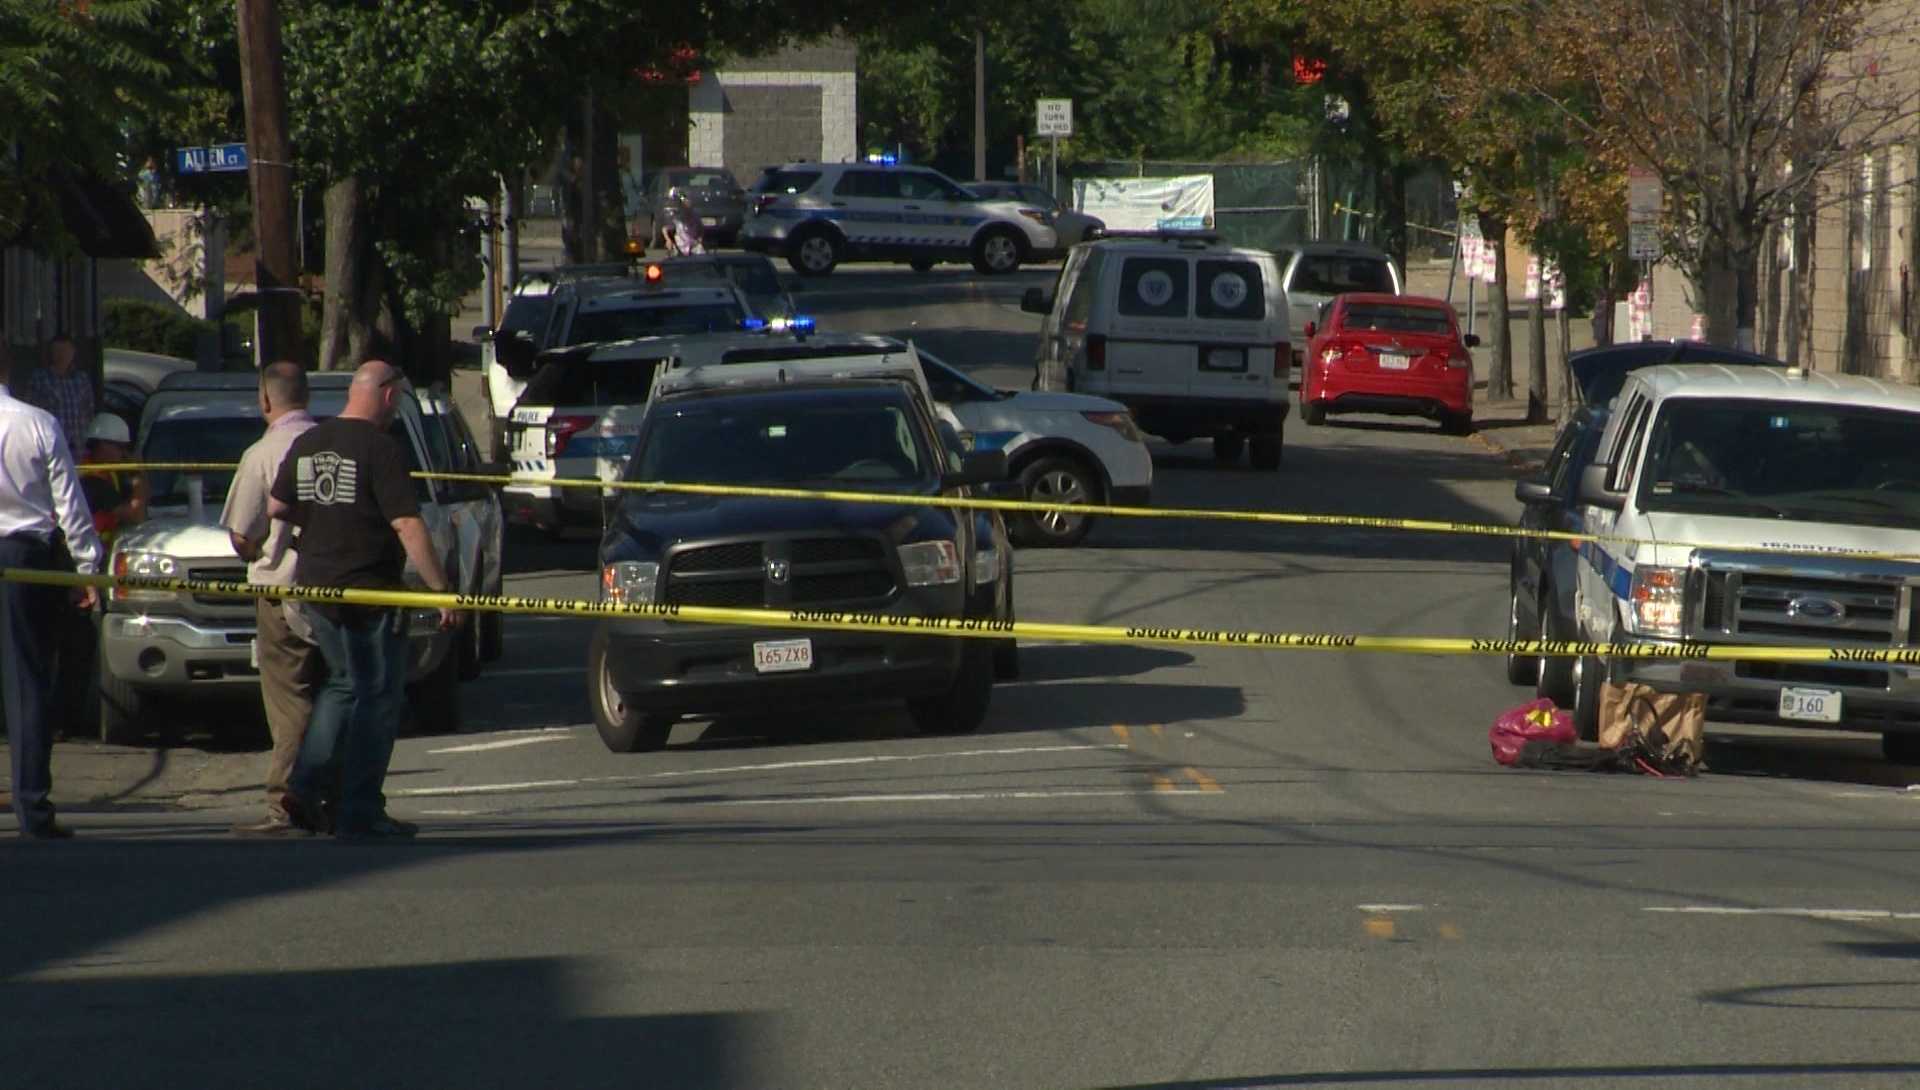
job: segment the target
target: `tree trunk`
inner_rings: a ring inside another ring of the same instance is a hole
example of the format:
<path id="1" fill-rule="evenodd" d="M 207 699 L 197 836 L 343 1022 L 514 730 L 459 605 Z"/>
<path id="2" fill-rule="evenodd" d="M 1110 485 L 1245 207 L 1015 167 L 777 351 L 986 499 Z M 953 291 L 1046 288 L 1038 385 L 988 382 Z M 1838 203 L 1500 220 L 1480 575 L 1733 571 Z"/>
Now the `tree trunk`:
<path id="1" fill-rule="evenodd" d="M 1571 322 L 1567 307 L 1563 306 L 1557 309 L 1557 326 L 1559 338 L 1557 361 L 1561 384 L 1558 419 L 1564 421 L 1570 418 L 1573 410 L 1575 381 L 1570 367 L 1571 343 Z"/>
<path id="2" fill-rule="evenodd" d="M 1782 264 L 1779 258 L 1779 235 L 1777 227 L 1767 230 L 1767 242 L 1762 251 L 1764 274 L 1764 289 L 1762 293 L 1762 316 L 1759 346 L 1764 354 L 1778 358 L 1782 310 Z"/>
<path id="3" fill-rule="evenodd" d="M 1376 210 L 1380 227 L 1379 245 L 1393 260 L 1403 274 L 1406 269 L 1409 243 L 1407 221 L 1406 190 L 1407 170 L 1399 165 L 1389 165 L 1377 170 L 1377 189 L 1378 197 Z"/>
<path id="4" fill-rule="evenodd" d="M 1545 260 L 1536 254 L 1534 260 L 1539 271 L 1534 296 L 1528 303 L 1528 334 L 1529 368 L 1527 406 L 1527 421 L 1534 424 L 1543 423 L 1548 419 L 1548 376 L 1546 352 L 1546 298 L 1548 291 Z"/>
<path id="5" fill-rule="evenodd" d="M 325 254 L 326 284 L 318 365 L 320 370 L 351 370 L 375 351 L 380 339 L 376 330 L 383 296 L 383 269 L 373 245 L 373 231 L 366 187 L 358 177 L 348 177 L 335 182 L 325 192 Z"/>
<path id="6" fill-rule="evenodd" d="M 1494 252 L 1496 280 L 1489 290 L 1488 313 L 1490 356 L 1488 378 L 1488 399 L 1495 401 L 1508 401 L 1514 399 L 1513 361 L 1508 293 L 1509 285 L 1506 244 L 1507 220 L 1504 213 L 1495 214 L 1482 212 L 1479 217 L 1483 236 Z"/>
<path id="7" fill-rule="evenodd" d="M 524 214 L 524 187 L 521 183 L 522 173 L 516 170 L 511 176 L 503 178 L 505 193 L 504 256 L 505 287 L 510 290 L 520 277 L 520 221 Z"/>
<path id="8" fill-rule="evenodd" d="M 1813 258 L 1816 239 L 1816 221 L 1813 197 L 1809 194 L 1796 198 L 1790 239 L 1791 267 L 1788 277 L 1785 323 L 1786 329 L 1785 362 L 1793 366 L 1811 367 L 1813 362 L 1811 315 L 1814 280 Z"/>

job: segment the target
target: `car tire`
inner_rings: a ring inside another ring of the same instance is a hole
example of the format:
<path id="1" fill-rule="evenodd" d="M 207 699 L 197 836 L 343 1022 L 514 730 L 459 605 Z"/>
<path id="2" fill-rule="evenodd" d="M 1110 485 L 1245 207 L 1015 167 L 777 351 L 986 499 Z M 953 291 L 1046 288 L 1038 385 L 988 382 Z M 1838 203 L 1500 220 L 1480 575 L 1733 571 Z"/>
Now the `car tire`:
<path id="1" fill-rule="evenodd" d="M 982 725 L 989 709 L 994 678 L 993 649 L 982 640 L 966 640 L 959 670 L 947 690 L 937 695 L 909 700 L 907 709 L 920 733 L 946 735 L 971 733 Z"/>
<path id="2" fill-rule="evenodd" d="M 1060 456 L 1044 456 L 1025 466 L 1018 474 L 1024 497 L 1033 502 L 1098 503 L 1101 497 L 1096 477 L 1085 465 L 1076 459 Z M 1022 546 L 1061 548 L 1076 545 L 1087 535 L 1094 520 L 1091 516 L 1077 516 L 1054 513 L 1018 512 L 1008 529 Z"/>
<path id="3" fill-rule="evenodd" d="M 1574 658 L 1569 656 L 1541 656 L 1536 689 L 1536 697 L 1552 700 L 1557 707 L 1568 708 L 1574 704 Z M 1537 630 L 1542 640 L 1571 642 L 1574 637 L 1562 630 L 1551 611 L 1551 591 L 1543 595 L 1538 607 L 1540 619 Z"/>
<path id="4" fill-rule="evenodd" d="M 407 688 L 406 694 L 408 718 L 412 734 L 432 736 L 459 733 L 462 717 L 459 698 L 460 654 L 458 647 L 448 648 L 439 665 L 429 675 Z"/>
<path id="5" fill-rule="evenodd" d="M 1889 762 L 1906 765 L 1920 765 L 1920 733 L 1900 732 L 1888 732 L 1882 734 L 1882 753 Z"/>
<path id="6" fill-rule="evenodd" d="M 480 678 L 485 660 L 481 627 L 481 614 L 469 612 L 457 631 L 457 680 L 465 682 Z"/>
<path id="7" fill-rule="evenodd" d="M 1578 739 L 1585 741 L 1597 741 L 1599 734 L 1599 715 L 1600 693 L 1606 670 L 1605 660 L 1597 656 L 1580 656 L 1573 663 L 1573 701 L 1572 716 Z"/>
<path id="8" fill-rule="evenodd" d="M 1227 433 L 1213 436 L 1213 457 L 1215 462 L 1222 465 L 1231 465 L 1237 463 L 1241 456 L 1245 443 L 1245 435 L 1238 433 Z"/>
<path id="9" fill-rule="evenodd" d="M 1016 271 L 1027 258 L 1025 239 L 1012 228 L 1001 227 L 985 230 L 975 241 L 972 248 L 972 264 L 981 275 L 999 275 Z"/>
<path id="10" fill-rule="evenodd" d="M 498 661 L 504 655 L 504 613 L 490 610 L 479 614 L 480 635 L 480 652 L 482 661 L 488 663 Z M 489 593 L 500 594 L 500 589 L 496 588 Z"/>
<path id="11" fill-rule="evenodd" d="M 909 260 L 909 267 L 916 273 L 925 274 L 931 272 L 937 263 L 932 259 L 919 258 Z"/>
<path id="12" fill-rule="evenodd" d="M 844 248 L 839 238 L 829 229 L 817 227 L 796 232 L 789 242 L 789 265 L 802 276 L 825 276 L 830 274 L 843 258 Z"/>
<path id="13" fill-rule="evenodd" d="M 1324 402 L 1312 401 L 1304 404 L 1302 410 L 1302 417 L 1309 426 L 1321 426 L 1325 424 L 1327 416 L 1326 408 Z"/>
<path id="14" fill-rule="evenodd" d="M 1506 671 L 1509 683 L 1518 686 L 1535 686 L 1539 684 L 1542 659 L 1535 656 L 1510 653 L 1506 656 Z M 1510 602 L 1507 629 L 1507 639 L 1511 642 L 1522 639 L 1520 621 L 1518 591 L 1510 588 Z"/>
<path id="15" fill-rule="evenodd" d="M 1283 454 L 1283 432 L 1277 430 L 1272 432 L 1258 433 L 1249 437 L 1248 444 L 1249 461 L 1252 469 L 1264 471 L 1276 471 L 1281 467 Z"/>
<path id="16" fill-rule="evenodd" d="M 105 670 L 104 659 L 98 682 L 100 700 L 99 717 L 99 738 L 105 744 L 133 746 L 144 744 L 147 732 L 143 719 L 151 711 L 150 703 L 139 689 L 125 683 Z"/>
<path id="17" fill-rule="evenodd" d="M 614 753 L 654 752 L 663 749 L 667 743 L 675 716 L 642 712 L 614 688 L 607 662 L 609 640 L 605 628 L 596 630 L 590 645 L 588 671 L 589 697 L 597 733 L 607 748 Z"/>
<path id="18" fill-rule="evenodd" d="M 1448 434 L 1458 436 L 1467 436 L 1472 434 L 1474 430 L 1474 424 L 1471 412 L 1458 414 L 1448 414 L 1442 418 L 1442 430 Z"/>

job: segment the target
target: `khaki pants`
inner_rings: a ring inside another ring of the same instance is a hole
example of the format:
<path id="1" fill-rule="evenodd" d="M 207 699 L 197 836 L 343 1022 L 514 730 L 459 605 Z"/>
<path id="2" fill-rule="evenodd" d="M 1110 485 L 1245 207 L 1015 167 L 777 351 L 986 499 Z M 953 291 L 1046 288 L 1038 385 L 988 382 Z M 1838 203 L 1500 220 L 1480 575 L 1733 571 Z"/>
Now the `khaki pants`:
<path id="1" fill-rule="evenodd" d="M 288 781 L 300 753 L 311 715 L 314 697 L 326 674 L 326 666 L 317 648 L 294 634 L 289 628 L 281 602 L 259 597 L 256 602 L 258 652 L 263 700 L 273 745 L 265 784 L 269 812 L 284 812 L 283 801 L 288 789 Z"/>

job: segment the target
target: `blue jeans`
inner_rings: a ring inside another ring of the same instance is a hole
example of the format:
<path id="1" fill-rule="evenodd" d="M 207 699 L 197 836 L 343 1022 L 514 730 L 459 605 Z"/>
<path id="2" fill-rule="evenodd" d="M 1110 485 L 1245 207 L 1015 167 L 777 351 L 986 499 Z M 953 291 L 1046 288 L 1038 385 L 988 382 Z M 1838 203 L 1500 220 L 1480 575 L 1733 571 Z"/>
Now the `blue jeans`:
<path id="1" fill-rule="evenodd" d="M 291 792 L 311 809 L 326 794 L 334 769 L 338 770 L 339 800 L 336 828 L 361 831 L 386 814 L 383 787 L 404 705 L 404 688 L 409 662 L 405 612 L 388 608 L 352 611 L 338 622 L 310 609 L 314 640 L 328 668 L 328 679 L 315 696 L 311 720 L 289 785 Z"/>

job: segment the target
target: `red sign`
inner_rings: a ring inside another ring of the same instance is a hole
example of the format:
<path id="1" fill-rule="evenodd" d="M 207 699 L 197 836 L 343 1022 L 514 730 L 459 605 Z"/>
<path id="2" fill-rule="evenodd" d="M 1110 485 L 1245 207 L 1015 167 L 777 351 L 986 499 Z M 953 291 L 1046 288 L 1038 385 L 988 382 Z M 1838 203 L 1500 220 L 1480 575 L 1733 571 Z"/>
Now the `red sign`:
<path id="1" fill-rule="evenodd" d="M 1299 85 L 1311 85 L 1320 82 L 1325 76 L 1327 65 L 1324 60 L 1295 55 L 1292 62 L 1294 78 Z"/>

